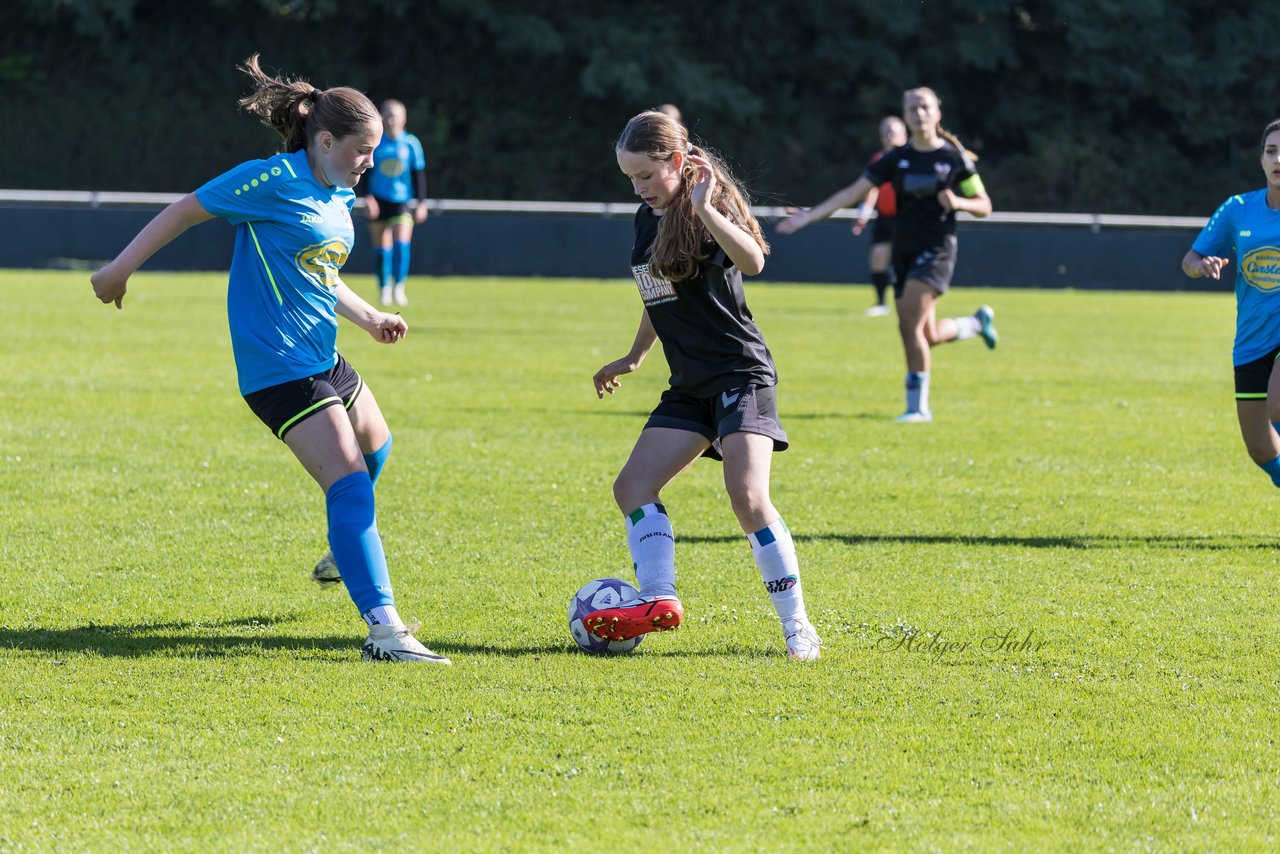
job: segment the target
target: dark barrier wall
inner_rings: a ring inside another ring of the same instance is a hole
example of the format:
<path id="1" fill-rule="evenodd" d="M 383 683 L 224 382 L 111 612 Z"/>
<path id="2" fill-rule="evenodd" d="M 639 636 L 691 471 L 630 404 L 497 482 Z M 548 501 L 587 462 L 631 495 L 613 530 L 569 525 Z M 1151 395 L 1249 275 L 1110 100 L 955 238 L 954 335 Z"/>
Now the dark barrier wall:
<path id="1" fill-rule="evenodd" d="M 1179 263 L 1196 235 L 1195 229 L 960 223 L 959 254 L 955 280 L 959 284 L 1020 287 L 1069 287 L 1087 289 L 1225 289 L 1225 284 L 1184 278 Z M 413 273 L 423 275 L 529 276 L 609 278 L 630 276 L 631 218 L 564 214 L 448 213 L 435 213 L 417 230 L 413 243 Z M 114 256 L 155 214 L 155 209 L 77 208 L 13 204 L 0 207 L 0 268 L 88 267 Z M 819 222 L 792 236 L 777 235 L 770 222 L 764 225 L 773 250 L 761 280 L 782 282 L 867 283 L 867 236 L 852 237 L 847 220 Z M 193 228 L 151 260 L 144 270 L 225 270 L 229 265 L 234 229 L 220 220 Z M 356 247 L 346 267 L 347 273 L 369 273 L 372 262 L 364 219 L 357 217 Z"/>

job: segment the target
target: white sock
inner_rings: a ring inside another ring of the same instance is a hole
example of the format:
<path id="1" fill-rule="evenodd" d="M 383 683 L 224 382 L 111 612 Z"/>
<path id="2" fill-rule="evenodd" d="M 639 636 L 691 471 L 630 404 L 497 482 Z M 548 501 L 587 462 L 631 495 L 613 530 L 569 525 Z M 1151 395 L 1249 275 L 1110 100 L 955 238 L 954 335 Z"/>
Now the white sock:
<path id="1" fill-rule="evenodd" d="M 912 372 L 908 371 L 906 379 L 906 409 L 910 412 L 929 412 L 929 386 L 930 376 L 929 372 Z"/>
<path id="2" fill-rule="evenodd" d="M 783 520 L 779 518 L 768 526 L 748 536 L 765 588 L 780 619 L 786 625 L 795 621 L 807 621 L 797 558 L 792 537 Z"/>
<path id="3" fill-rule="evenodd" d="M 972 316 L 957 317 L 953 319 L 957 327 L 957 334 L 955 340 L 959 341 L 971 338 L 977 335 L 981 329 L 981 324 L 977 317 Z"/>
<path id="4" fill-rule="evenodd" d="M 647 598 L 664 595 L 675 596 L 675 544 L 673 530 L 663 505 L 651 502 L 631 512 L 626 518 L 628 546 L 632 557 L 639 589 L 641 596 Z"/>
<path id="5" fill-rule="evenodd" d="M 367 624 L 371 627 L 375 625 L 389 625 L 400 626 L 404 624 L 394 604 L 384 606 L 376 606 L 367 611 L 362 615 Z"/>

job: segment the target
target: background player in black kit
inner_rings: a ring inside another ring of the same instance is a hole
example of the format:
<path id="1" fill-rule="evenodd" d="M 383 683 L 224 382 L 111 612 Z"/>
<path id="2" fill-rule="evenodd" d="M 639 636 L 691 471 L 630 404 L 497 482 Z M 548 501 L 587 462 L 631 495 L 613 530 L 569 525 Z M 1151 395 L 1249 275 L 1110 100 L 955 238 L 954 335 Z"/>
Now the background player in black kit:
<path id="1" fill-rule="evenodd" d="M 910 141 L 870 164 L 859 179 L 812 209 L 801 210 L 777 225 L 780 233 L 789 234 L 844 207 L 858 203 L 876 186 L 890 180 L 897 194 L 898 213 L 893 240 L 893 264 L 896 275 L 895 294 L 907 365 L 906 411 L 895 420 L 906 424 L 933 420 L 929 404 L 930 348 L 937 344 L 981 335 L 989 348 L 995 348 L 998 338 L 993 322 L 994 311 L 984 304 L 972 316 L 936 319 L 936 302 L 949 288 L 956 260 L 955 211 L 964 211 L 981 218 L 991 214 L 992 206 L 970 155 L 954 136 L 941 129 L 940 101 L 931 88 L 919 87 L 904 92 L 904 120 L 910 132 Z"/>
<path id="2" fill-rule="evenodd" d="M 645 307 L 630 352 L 596 371 L 594 383 L 598 398 L 619 388 L 621 375 L 636 371 L 659 339 L 671 370 L 671 384 L 647 422 L 627 462 L 614 483 L 614 498 L 626 517 L 627 536 L 641 596 L 639 604 L 589 613 L 583 622 L 594 635 L 619 640 L 680 625 L 684 613 L 675 591 L 674 534 L 658 493 L 702 455 L 723 460 L 726 488 L 783 628 L 790 657 L 802 660 L 821 658 L 821 641 L 806 615 L 794 543 L 769 496 L 769 475 L 773 451 L 787 448 L 787 437 L 776 415 L 776 372 L 769 352 L 744 300 L 742 276 L 759 274 L 769 248 L 738 184 L 720 158 L 689 141 L 686 128 L 666 114 L 649 110 L 630 119 L 615 145 L 618 164 L 644 202 L 637 211 L 631 265 Z"/>

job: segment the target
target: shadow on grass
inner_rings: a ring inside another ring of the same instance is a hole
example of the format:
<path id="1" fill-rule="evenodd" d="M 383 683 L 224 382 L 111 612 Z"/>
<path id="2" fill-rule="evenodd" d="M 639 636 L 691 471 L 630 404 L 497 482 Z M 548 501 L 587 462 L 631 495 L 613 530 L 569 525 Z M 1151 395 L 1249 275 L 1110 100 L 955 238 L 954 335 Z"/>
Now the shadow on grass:
<path id="1" fill-rule="evenodd" d="M 224 657 L 259 654 L 265 651 L 282 650 L 317 652 L 358 649 L 363 637 L 354 632 L 346 636 L 301 636 L 282 633 L 278 625 L 288 619 L 265 617 L 247 617 L 233 620 L 131 624 L 98 624 L 91 622 L 86 625 L 60 629 L 0 627 L 0 648 L 56 653 L 82 652 L 114 657 Z"/>
<path id="2" fill-rule="evenodd" d="M 323 653 L 338 652 L 343 660 L 358 659 L 363 631 L 340 636 L 302 636 L 283 633 L 278 626 L 289 619 L 262 617 L 248 617 L 235 620 L 138 624 L 94 624 L 58 629 L 0 627 L 0 650 L 22 650 L 49 654 L 89 653 L 106 657 L 219 658 L 257 656 L 283 650 L 303 653 L 308 658 L 324 659 Z M 452 657 L 482 656 L 527 657 L 535 659 L 541 656 L 596 658 L 614 658 L 586 653 L 567 641 L 540 645 L 525 643 L 503 644 L 457 643 L 419 631 L 418 636 L 434 650 Z M 707 649 L 692 649 L 679 643 L 664 649 L 653 643 L 638 652 L 645 656 L 734 657 L 757 653 L 749 650 L 719 646 Z"/>
<path id="3" fill-rule="evenodd" d="M 883 544 L 926 545 L 954 545 L 1094 550 L 1103 549 L 1154 548 L 1175 550 L 1220 551 L 1280 548 L 1280 539 L 1256 536 L 1140 535 L 1116 535 L 1010 536 L 901 534 L 793 534 L 794 541 L 803 542 L 833 541 L 852 546 Z M 744 536 L 739 535 L 679 535 L 679 541 L 685 543 L 724 543 L 741 541 Z"/>

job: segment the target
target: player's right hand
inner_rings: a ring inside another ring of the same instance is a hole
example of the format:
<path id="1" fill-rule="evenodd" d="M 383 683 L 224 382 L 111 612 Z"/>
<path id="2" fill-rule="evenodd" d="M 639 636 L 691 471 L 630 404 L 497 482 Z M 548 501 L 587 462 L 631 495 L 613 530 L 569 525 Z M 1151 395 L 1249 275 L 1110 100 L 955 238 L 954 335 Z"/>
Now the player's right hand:
<path id="1" fill-rule="evenodd" d="M 598 399 L 602 399 L 606 392 L 612 395 L 620 385 L 620 376 L 635 371 L 639 366 L 627 356 L 614 361 L 604 366 L 595 373 L 593 380 Z"/>
<path id="2" fill-rule="evenodd" d="M 126 293 L 128 276 L 115 273 L 112 269 L 112 265 L 107 265 L 91 275 L 90 280 L 97 298 L 104 304 L 114 302 L 118 310 L 122 308 L 122 303 Z"/>
<path id="3" fill-rule="evenodd" d="M 1229 264 L 1230 259 L 1213 256 L 1202 257 L 1200 264 L 1203 275 L 1215 279 L 1219 279 L 1223 268 Z"/>

